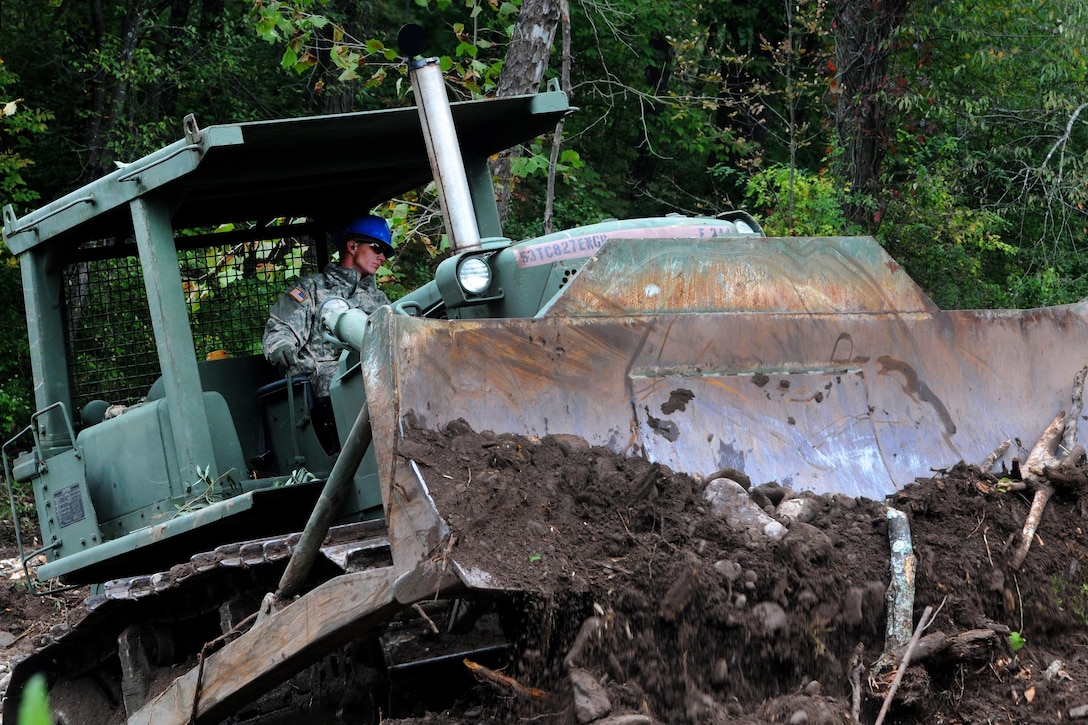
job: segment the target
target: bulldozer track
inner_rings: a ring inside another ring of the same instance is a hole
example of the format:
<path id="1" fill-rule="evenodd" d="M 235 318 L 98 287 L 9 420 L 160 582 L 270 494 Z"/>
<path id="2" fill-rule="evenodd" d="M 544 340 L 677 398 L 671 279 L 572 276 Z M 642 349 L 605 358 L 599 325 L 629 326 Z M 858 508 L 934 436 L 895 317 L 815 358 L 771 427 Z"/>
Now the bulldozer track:
<path id="1" fill-rule="evenodd" d="M 17 722 L 16 712 L 8 712 L 30 675 L 41 672 L 54 682 L 90 677 L 103 686 L 105 699 L 123 701 L 123 693 L 109 686 L 109 678 L 98 676 L 99 670 L 114 668 L 123 645 L 120 641 L 136 628 L 142 629 L 150 667 L 187 667 L 186 661 L 207 643 L 232 630 L 258 610 L 262 596 L 272 591 L 300 536 L 300 532 L 223 545 L 195 555 L 165 571 L 118 579 L 103 584 L 102 591 L 88 596 L 84 603 L 85 615 L 69 628 L 56 628 L 40 638 L 38 649 L 18 664 L 5 696 L 4 720 Z M 354 523 L 331 527 L 321 546 L 322 559 L 319 565 L 327 568 L 316 582 L 342 574 L 384 569 L 392 564 L 383 520 Z M 121 657 L 125 678 L 131 677 L 131 658 Z M 214 628 L 207 623 L 218 616 L 218 625 Z M 160 693 L 148 692 L 148 700 Z"/>

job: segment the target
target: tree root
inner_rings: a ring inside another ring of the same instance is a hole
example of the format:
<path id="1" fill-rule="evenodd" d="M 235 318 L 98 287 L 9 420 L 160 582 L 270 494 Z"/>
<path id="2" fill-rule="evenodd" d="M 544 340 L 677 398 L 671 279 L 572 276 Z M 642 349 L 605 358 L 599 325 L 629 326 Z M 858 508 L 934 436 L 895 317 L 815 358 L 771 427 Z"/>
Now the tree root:
<path id="1" fill-rule="evenodd" d="M 1023 565 L 1036 534 L 1046 505 L 1055 492 L 1054 476 L 1062 477 L 1066 482 L 1072 479 L 1068 472 L 1081 464 L 1084 457 L 1084 449 L 1077 445 L 1077 426 L 1083 406 L 1084 383 L 1088 375 L 1088 365 L 1077 373 L 1074 380 L 1069 413 L 1061 411 L 1046 429 L 1030 453 L 1023 466 L 1025 481 L 1036 486 L 1034 497 L 1022 530 L 1019 543 L 1010 562 L 1011 568 L 1015 571 Z M 1060 444 L 1067 454 L 1061 459 L 1056 456 Z"/>

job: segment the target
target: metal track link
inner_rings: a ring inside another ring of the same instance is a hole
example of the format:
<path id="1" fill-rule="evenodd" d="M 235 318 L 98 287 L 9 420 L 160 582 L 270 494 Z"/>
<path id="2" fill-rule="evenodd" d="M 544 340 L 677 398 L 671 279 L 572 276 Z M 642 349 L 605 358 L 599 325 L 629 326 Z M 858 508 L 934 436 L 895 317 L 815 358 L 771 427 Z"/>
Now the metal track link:
<path id="1" fill-rule="evenodd" d="M 302 535 L 297 533 L 228 544 L 192 556 L 189 561 L 173 566 L 167 571 L 109 581 L 103 586 L 103 593 L 89 596 L 84 605 L 89 613 L 110 601 L 140 599 L 149 595 L 163 593 L 193 578 L 220 569 L 249 568 L 286 561 Z M 384 521 L 376 520 L 331 527 L 321 547 L 322 555 L 345 571 L 356 571 L 389 564 L 389 548 Z"/>

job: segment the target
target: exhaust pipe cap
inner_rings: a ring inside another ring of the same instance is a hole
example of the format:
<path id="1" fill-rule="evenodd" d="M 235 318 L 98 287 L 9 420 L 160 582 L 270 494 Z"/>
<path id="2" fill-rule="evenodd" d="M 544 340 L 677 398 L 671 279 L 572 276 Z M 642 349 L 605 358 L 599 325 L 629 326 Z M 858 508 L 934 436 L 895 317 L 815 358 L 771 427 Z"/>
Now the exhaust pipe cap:
<path id="1" fill-rule="evenodd" d="M 407 58 L 413 58 L 422 54 L 426 47 L 426 33 L 423 27 L 417 24 L 406 24 L 400 30 L 397 37 L 397 43 L 400 53 Z"/>

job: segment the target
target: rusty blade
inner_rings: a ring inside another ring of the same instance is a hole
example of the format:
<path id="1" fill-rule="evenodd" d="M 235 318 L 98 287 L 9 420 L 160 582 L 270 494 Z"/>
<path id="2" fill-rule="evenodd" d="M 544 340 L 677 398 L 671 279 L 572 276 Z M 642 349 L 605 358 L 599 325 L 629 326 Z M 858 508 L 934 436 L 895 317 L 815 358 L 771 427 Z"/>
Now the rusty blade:
<path id="1" fill-rule="evenodd" d="M 435 429 L 461 417 L 474 428 L 527 435 L 574 434 L 617 452 L 642 455 L 680 471 L 703 475 L 727 466 L 744 471 L 756 484 L 774 480 L 796 489 L 882 498 L 936 468 L 982 461 L 1007 438 L 1030 447 L 1058 410 L 1068 406 L 1074 376 L 1088 361 L 1088 316 L 1083 305 L 1020 311 L 940 311 L 885 257 L 874 253 L 861 261 L 842 254 L 842 240 L 824 240 L 832 253 L 816 266 L 817 282 L 782 249 L 771 249 L 762 262 L 745 256 L 731 266 L 686 265 L 690 277 L 682 284 L 668 280 L 680 273 L 680 258 L 657 256 L 659 272 L 631 263 L 653 294 L 609 292 L 608 264 L 642 244 L 607 246 L 542 318 L 507 320 L 427 320 L 381 312 L 373 317 L 363 361 L 391 535 L 404 500 L 425 510 L 426 491 L 396 475 L 397 439 L 405 418 Z M 440 516 L 431 510 L 427 520 L 414 518 L 404 531 L 426 552 Z M 692 295 L 692 284 L 706 291 L 707 310 L 673 311 Z M 720 291 L 727 281 L 741 276 L 764 291 L 748 288 L 731 296 Z M 765 300 L 757 310 L 729 307 L 738 300 Z M 1014 445 L 1006 457 L 1021 454 Z"/>
<path id="2" fill-rule="evenodd" d="M 422 425 L 436 428 L 461 417 L 478 430 L 508 431 L 530 436 L 567 432 L 627 454 L 639 453 L 679 471 L 703 474 L 731 465 L 758 482 L 775 480 L 798 489 L 882 497 L 938 467 L 981 461 L 1005 439 L 1021 440 L 1029 447 L 1057 411 L 1067 405 L 1073 376 L 1088 360 L 1088 320 L 1071 308 L 1054 308 L 1021 315 L 971 312 L 894 315 L 868 314 L 814 315 L 710 313 L 616 318 L 561 318 L 443 323 L 391 316 L 384 321 L 398 369 L 413 371 L 396 379 L 377 370 L 370 389 L 393 393 L 383 426 L 394 449 L 399 418 L 409 413 Z"/>

